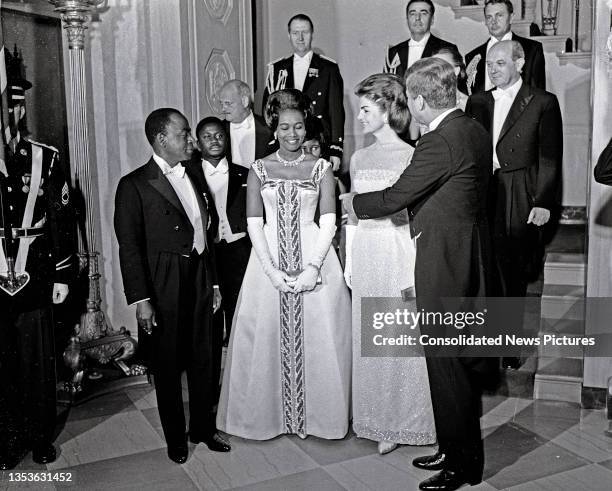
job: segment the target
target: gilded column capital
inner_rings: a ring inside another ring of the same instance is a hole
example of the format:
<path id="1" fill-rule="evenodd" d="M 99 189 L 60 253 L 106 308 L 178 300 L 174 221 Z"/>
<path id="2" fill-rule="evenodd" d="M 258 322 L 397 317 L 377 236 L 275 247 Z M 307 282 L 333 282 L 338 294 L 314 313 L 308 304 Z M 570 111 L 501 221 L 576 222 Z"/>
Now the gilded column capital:
<path id="1" fill-rule="evenodd" d="M 65 28 L 67 32 L 69 44 L 69 49 L 83 49 L 85 40 L 84 35 L 89 19 L 88 14 L 93 10 L 105 4 L 107 0 L 48 0 L 54 7 L 55 11 L 60 13 Z"/>

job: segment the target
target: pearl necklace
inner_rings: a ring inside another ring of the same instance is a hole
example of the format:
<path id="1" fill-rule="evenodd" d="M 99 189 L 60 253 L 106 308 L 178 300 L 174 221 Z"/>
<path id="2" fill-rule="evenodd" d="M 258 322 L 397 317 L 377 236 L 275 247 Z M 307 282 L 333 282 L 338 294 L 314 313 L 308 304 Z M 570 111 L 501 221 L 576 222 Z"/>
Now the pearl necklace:
<path id="1" fill-rule="evenodd" d="M 284 159 L 280 156 L 279 150 L 276 151 L 276 156 L 278 161 L 284 165 L 282 166 L 289 167 L 293 167 L 298 165 L 304 160 L 306 156 L 304 151 L 302 148 L 301 153 L 301 155 L 297 158 L 294 160 L 289 161 Z"/>

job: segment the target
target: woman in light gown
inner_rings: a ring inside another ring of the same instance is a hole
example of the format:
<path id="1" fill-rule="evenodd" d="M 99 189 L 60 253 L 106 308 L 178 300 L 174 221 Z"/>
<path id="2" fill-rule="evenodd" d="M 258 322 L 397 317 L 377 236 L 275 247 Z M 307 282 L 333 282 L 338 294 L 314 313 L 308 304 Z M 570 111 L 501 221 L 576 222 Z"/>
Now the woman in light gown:
<path id="1" fill-rule="evenodd" d="M 334 179 L 330 163 L 305 154 L 302 149 L 308 105 L 300 91 L 288 88 L 270 95 L 265 111 L 266 122 L 274 131 L 280 147 L 278 151 L 254 163 L 248 176 L 247 201 L 248 230 L 253 246 L 234 316 L 217 417 L 217 427 L 230 434 L 257 440 L 269 439 L 281 434 L 313 435 L 329 439 L 343 438 L 348 430 L 351 369 L 351 302 L 339 261 L 331 245 L 335 230 L 335 212 Z M 320 211 L 319 226 L 314 221 L 317 205 Z"/>
<path id="2" fill-rule="evenodd" d="M 380 219 L 362 220 L 347 226 L 347 264 L 344 277 L 352 289 L 353 321 L 353 428 L 357 436 L 379 442 L 379 452 L 383 454 L 393 450 L 398 444 L 427 445 L 435 442 L 435 432 L 429 385 L 425 360 L 415 350 L 410 357 L 363 357 L 361 349 L 361 297 L 401 297 L 401 291 L 409 291 L 414 296 L 414 265 L 416 250 L 411 237 L 407 209 Z M 376 74 L 365 79 L 356 87 L 355 94 L 360 97 L 360 111 L 358 117 L 365 133 L 374 135 L 375 141 L 372 145 L 356 151 L 351 158 L 350 168 L 353 191 L 361 193 L 383 189 L 393 184 L 410 163 L 413 152 L 412 147 L 401 140 L 397 134 L 403 131 L 409 119 L 405 88 L 400 78 L 391 74 Z"/>

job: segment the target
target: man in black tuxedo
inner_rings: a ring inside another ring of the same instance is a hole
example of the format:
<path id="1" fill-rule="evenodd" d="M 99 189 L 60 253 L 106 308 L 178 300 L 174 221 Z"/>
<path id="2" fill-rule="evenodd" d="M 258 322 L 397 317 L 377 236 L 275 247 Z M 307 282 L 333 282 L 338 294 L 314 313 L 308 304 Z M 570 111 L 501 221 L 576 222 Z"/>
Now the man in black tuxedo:
<path id="1" fill-rule="evenodd" d="M 163 108 L 151 112 L 145 123 L 145 132 L 154 154 L 147 163 L 120 179 L 116 193 L 114 224 L 119 246 L 119 255 L 125 293 L 128 304 L 136 304 L 136 315 L 139 326 L 152 338 L 152 368 L 160 417 L 170 460 L 183 464 L 188 456 L 181 382 L 181 373 L 186 370 L 189 390 L 189 438 L 192 443 L 204 442 L 212 451 L 230 451 L 229 445 L 216 432 L 213 409 L 215 388 L 212 378 L 212 355 L 211 324 L 213 311 L 219 307 L 221 298 L 216 283 L 212 229 L 211 223 L 215 211 L 209 207 L 209 192 L 201 180 L 181 163 L 190 159 L 193 149 L 193 140 L 187 119 L 177 109 Z"/>
<path id="2" fill-rule="evenodd" d="M 410 112 L 420 123 L 428 125 L 430 131 L 422 136 L 412 158 L 412 162 L 393 185 L 385 190 L 355 195 L 347 204 L 350 213 L 354 212 L 359 219 L 380 218 L 408 207 L 411 218 L 412 237 L 418 237 L 415 278 L 417 308 L 430 312 L 444 312 L 441 297 L 476 297 L 485 295 L 487 286 L 488 238 L 486 211 L 486 199 L 490 168 L 491 150 L 485 130 L 455 107 L 457 80 L 452 66 L 436 57 L 416 61 L 408 71 L 406 85 Z M 455 357 L 437 357 L 426 351 L 428 373 L 439 449 L 436 455 L 416 458 L 412 463 L 417 467 L 441 472 L 422 482 L 419 489 L 454 490 L 466 483 L 475 484 L 481 482 L 484 459 L 479 423 L 481 386 L 482 376 L 491 377 L 487 361 Z"/>
<path id="3" fill-rule="evenodd" d="M 213 380 L 218 384 L 220 378 L 222 345 L 228 342 L 235 309 L 251 250 L 251 243 L 247 234 L 246 207 L 246 195 L 248 170 L 230 162 L 226 156 L 227 138 L 222 122 L 217 117 L 207 117 L 200 121 L 196 128 L 196 136 L 201 156 L 200 160 L 192 161 L 192 165 L 196 165 L 204 174 L 207 185 L 212 195 L 219 220 L 219 226 L 214 242 L 218 278 L 222 297 L 221 307 L 213 316 Z"/>
<path id="4" fill-rule="evenodd" d="M 511 30 L 511 24 L 514 17 L 513 10 L 513 3 L 509 0 L 487 0 L 484 9 L 485 22 L 490 35 L 490 39 L 467 54 L 465 58 L 468 90 L 469 95 L 492 89 L 494 85 L 490 79 L 486 67 L 487 54 L 493 45 L 500 41 L 509 40 L 514 40 L 520 43 L 525 53 L 525 62 L 522 68 L 522 77 L 525 83 L 533 87 L 545 89 L 546 85 L 545 62 L 542 43 L 516 35 Z"/>
<path id="5" fill-rule="evenodd" d="M 278 147 L 272 132 L 267 126 L 262 117 L 253 113 L 251 91 L 247 84 L 239 80 L 230 80 L 223 85 L 219 92 L 219 100 L 222 108 L 221 112 L 225 119 L 225 130 L 228 140 L 226 154 L 228 161 L 249 169 L 251 165 L 256 159 L 260 159 L 275 151 Z"/>
<path id="6" fill-rule="evenodd" d="M 525 297 L 529 276 L 536 278 L 540 271 L 542 248 L 539 229 L 549 222 L 552 210 L 557 203 L 561 174 L 563 143 L 562 117 L 556 96 L 543 90 L 529 85 L 523 81 L 520 74 L 525 58 L 521 43 L 513 40 L 499 42 L 489 50 L 487 61 L 489 76 L 497 89 L 470 96 L 466 108 L 466 113 L 481 124 L 489 133 L 488 141 L 493 151 L 491 170 L 493 174 L 489 204 L 490 220 L 492 224 L 494 254 L 496 266 L 501 282 L 497 295 L 512 297 Z"/>
<path id="7" fill-rule="evenodd" d="M 312 52 L 313 22 L 306 14 L 297 14 L 288 21 L 288 35 L 294 52 L 291 56 L 277 60 L 268 64 L 268 72 L 263 97 L 263 108 L 265 108 L 269 95 L 275 91 L 287 88 L 296 88 L 303 92 L 311 101 L 311 109 L 314 116 L 321 120 L 329 151 L 329 158 L 335 172 L 340 168 L 343 150 L 345 113 L 343 105 L 343 80 L 336 62 L 330 58 Z"/>
<path id="8" fill-rule="evenodd" d="M 422 58 L 430 57 L 441 48 L 445 47 L 453 49 L 457 49 L 455 45 L 431 34 L 430 30 L 434 19 L 435 7 L 431 0 L 410 0 L 406 7 L 406 15 L 408 27 L 410 34 L 410 39 L 388 48 L 383 71 L 395 74 L 404 79 L 406 71 L 413 63 Z"/>

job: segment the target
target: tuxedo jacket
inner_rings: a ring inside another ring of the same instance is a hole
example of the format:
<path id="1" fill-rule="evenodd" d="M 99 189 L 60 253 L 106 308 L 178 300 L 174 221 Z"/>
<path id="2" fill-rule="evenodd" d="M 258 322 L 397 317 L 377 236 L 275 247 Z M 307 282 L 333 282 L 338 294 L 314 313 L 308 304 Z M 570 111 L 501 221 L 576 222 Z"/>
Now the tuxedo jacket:
<path id="1" fill-rule="evenodd" d="M 556 96 L 541 89 L 523 83 L 502 126 L 496 149 L 500 165 L 500 177 L 506 188 L 508 195 L 505 213 L 506 232 L 512 236 L 520 236 L 527 231 L 527 219 L 532 207 L 540 207 L 552 210 L 557 203 L 561 174 L 563 143 L 562 117 Z M 494 108 L 495 102 L 491 90 L 473 95 L 469 98 L 466 108 L 466 113 L 481 124 L 489 133 L 488 142 L 491 147 Z"/>
<path id="2" fill-rule="evenodd" d="M 606 147 L 601 154 L 595 167 L 594 172 L 594 176 L 596 181 L 602 184 L 612 185 L 612 138 Z"/>
<path id="3" fill-rule="evenodd" d="M 386 58 L 383 69 L 384 73 L 394 73 L 404 80 L 408 63 L 409 39 L 396 45 L 387 48 Z M 455 45 L 431 34 L 423 50 L 422 58 L 431 57 L 435 52 L 444 47 L 458 49 Z"/>
<path id="4" fill-rule="evenodd" d="M 321 120 L 329 146 L 331 156 L 342 157 L 344 136 L 345 111 L 343 105 L 343 80 L 336 62 L 331 59 L 313 52 L 311 61 L 304 84 L 302 92 L 310 98 L 312 114 Z M 263 108 L 265 108 L 269 95 L 275 91 L 287 88 L 295 88 L 293 69 L 293 55 L 268 64 L 268 73 L 263 96 Z"/>
<path id="5" fill-rule="evenodd" d="M 233 233 L 247 232 L 246 209 L 246 203 L 247 181 L 249 170 L 242 166 L 233 163 L 226 157 L 228 161 L 228 185 L 227 200 L 225 204 L 227 217 Z M 194 159 L 188 164 L 191 168 L 191 172 L 199 179 L 203 179 L 206 184 L 201 158 Z M 219 218 L 215 216 L 213 231 L 212 232 L 216 238 L 217 232 L 216 226 Z"/>
<path id="6" fill-rule="evenodd" d="M 442 297 L 474 297 L 484 293 L 487 286 L 485 266 L 487 252 L 486 205 L 486 195 L 490 172 L 492 150 L 487 134 L 482 126 L 471 120 L 460 110 L 455 110 L 446 117 L 437 128 L 421 137 L 413 155 L 411 165 L 406 168 L 394 185 L 384 190 L 356 195 L 353 201 L 354 211 L 360 219 L 376 218 L 389 215 L 407 207 L 411 218 L 412 237 L 418 237 L 415 276 L 415 286 L 418 296 L 432 299 Z"/>
<path id="7" fill-rule="evenodd" d="M 542 44 L 540 42 L 525 38 L 512 33 L 512 40 L 518 41 L 521 45 L 525 53 L 525 63 L 521 74 L 524 82 L 530 86 L 540 88 L 545 91 L 546 85 L 545 62 Z M 486 42 L 468 53 L 465 58 L 466 70 L 468 78 L 468 94 L 470 95 L 485 91 L 485 78 L 486 64 L 487 46 L 489 39 Z M 471 77 L 470 73 L 475 73 Z"/>
<path id="8" fill-rule="evenodd" d="M 255 122 L 255 160 L 263 158 L 278 149 L 278 145 L 274 137 L 273 132 L 265 123 L 264 119 L 260 116 L 253 114 Z M 226 157 L 228 162 L 232 162 L 231 136 L 230 131 L 230 124 L 228 121 L 224 121 L 224 127 L 227 137 Z"/>
<path id="9" fill-rule="evenodd" d="M 128 305 L 146 298 L 151 298 L 154 307 L 160 302 L 178 305 L 178 299 L 159 298 L 157 292 L 168 288 L 163 283 L 176 278 L 173 273 L 173 268 L 179 269 L 176 263 L 180 256 L 190 256 L 193 246 L 194 229 L 174 189 L 152 157 L 147 163 L 121 178 L 118 185 L 115 200 L 114 226 L 119 245 L 119 257 L 125 293 Z M 212 278 L 212 282 L 216 284 L 216 270 L 214 266 L 214 237 L 216 213 L 206 182 L 191 166 L 186 165 L 186 177 L 190 178 L 195 190 L 206 233 L 207 248 L 210 259 L 207 273 Z M 167 274 L 159 270 L 162 263 L 168 269 Z M 176 284 L 177 296 L 181 285 Z"/>

